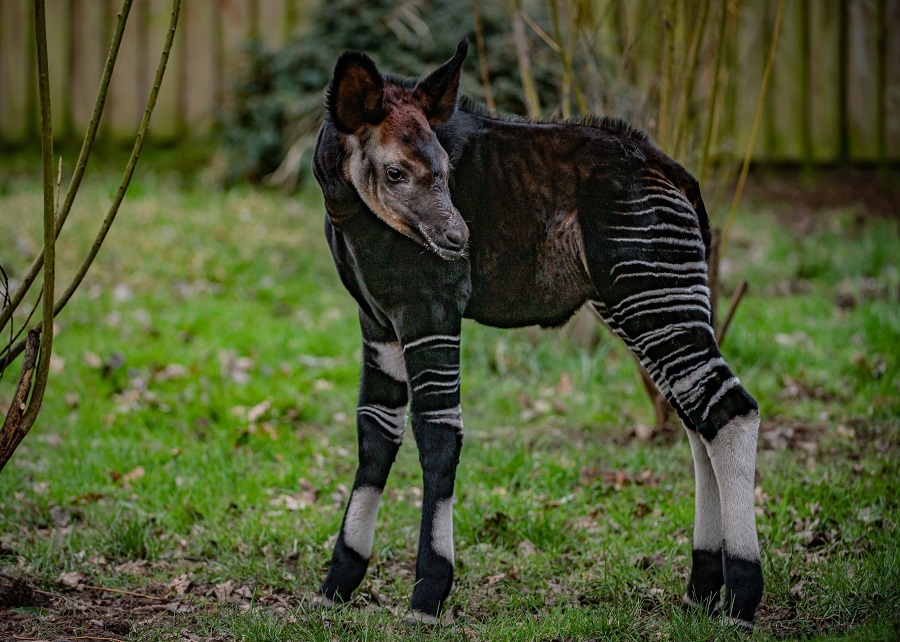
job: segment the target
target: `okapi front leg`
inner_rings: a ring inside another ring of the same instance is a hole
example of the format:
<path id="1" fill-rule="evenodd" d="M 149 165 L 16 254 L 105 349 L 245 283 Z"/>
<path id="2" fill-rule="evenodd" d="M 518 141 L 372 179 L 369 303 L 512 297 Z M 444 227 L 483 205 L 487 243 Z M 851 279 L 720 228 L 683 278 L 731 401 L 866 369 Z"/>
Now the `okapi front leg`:
<path id="1" fill-rule="evenodd" d="M 383 489 L 404 434 L 407 411 L 407 390 L 402 350 L 399 342 L 389 335 L 380 332 L 363 318 L 363 364 L 357 416 L 359 463 L 352 491 L 334 550 L 329 571 L 319 590 L 320 601 L 327 604 L 337 601 L 347 601 L 364 577 L 372 550 L 375 525 Z"/>
<path id="2" fill-rule="evenodd" d="M 460 404 L 459 330 L 455 335 L 432 335 L 407 343 L 404 351 L 410 383 L 412 424 L 423 472 L 424 490 L 415 586 L 411 602 L 414 618 L 424 623 L 433 624 L 452 587 L 454 571 L 453 524 L 453 497 L 456 471 L 462 444 L 462 424 Z"/>

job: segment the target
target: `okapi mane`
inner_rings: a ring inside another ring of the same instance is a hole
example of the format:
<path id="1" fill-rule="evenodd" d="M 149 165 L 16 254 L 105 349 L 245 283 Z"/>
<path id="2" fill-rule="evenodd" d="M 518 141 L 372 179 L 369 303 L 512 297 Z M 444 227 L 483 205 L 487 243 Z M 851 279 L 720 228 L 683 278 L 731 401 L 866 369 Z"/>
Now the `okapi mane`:
<path id="1" fill-rule="evenodd" d="M 491 110 L 481 103 L 467 96 L 460 96 L 458 103 L 463 110 L 472 114 L 491 119 L 508 122 L 542 124 L 571 124 L 595 128 L 611 135 L 617 136 L 644 143 L 652 143 L 647 133 L 623 119 L 617 117 L 592 115 L 573 117 L 564 120 L 549 118 L 541 118 L 507 114 Z"/>

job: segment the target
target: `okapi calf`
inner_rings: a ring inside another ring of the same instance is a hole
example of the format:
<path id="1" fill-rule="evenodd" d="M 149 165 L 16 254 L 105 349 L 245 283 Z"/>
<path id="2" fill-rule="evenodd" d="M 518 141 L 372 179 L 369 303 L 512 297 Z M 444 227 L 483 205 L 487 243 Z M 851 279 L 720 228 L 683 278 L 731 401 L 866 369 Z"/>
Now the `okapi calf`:
<path id="1" fill-rule="evenodd" d="M 326 199 L 325 231 L 340 278 L 358 304 L 363 343 L 363 360 L 357 414 L 359 467 L 328 572 L 316 600 L 327 605 L 347 599 L 363 579 L 372 550 L 375 523 L 383 488 L 403 437 L 409 406 L 425 484 L 412 611 L 417 620 L 433 623 L 451 588 L 454 570 L 452 502 L 463 431 L 460 404 L 460 330 L 463 317 L 496 327 L 560 326 L 588 301 L 640 360 L 684 421 L 697 473 L 692 571 L 683 604 L 724 613 L 733 621 L 751 626 L 763 587 L 754 511 L 754 479 L 759 407 L 725 363 L 714 338 L 707 274 L 710 249 L 709 223 L 697 183 L 687 171 L 656 148 L 643 133 L 618 120 L 605 118 L 560 123 L 501 118 L 456 96 L 468 42 L 463 40 L 452 58 L 420 82 L 380 73 L 370 57 L 350 51 L 339 57 L 326 98 L 327 116 L 317 138 L 313 170 Z"/>

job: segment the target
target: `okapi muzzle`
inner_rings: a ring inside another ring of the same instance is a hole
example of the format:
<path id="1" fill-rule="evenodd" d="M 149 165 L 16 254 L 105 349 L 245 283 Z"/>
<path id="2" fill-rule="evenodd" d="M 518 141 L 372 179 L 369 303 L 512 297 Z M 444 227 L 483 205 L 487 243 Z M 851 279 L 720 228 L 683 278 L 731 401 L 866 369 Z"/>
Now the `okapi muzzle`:
<path id="1" fill-rule="evenodd" d="M 448 182 L 450 171 L 449 158 L 431 127 L 448 120 L 455 108 L 461 69 L 467 46 L 462 42 L 455 56 L 410 90 L 392 83 L 382 76 L 371 59 L 363 54 L 350 52 L 340 56 L 326 101 L 330 116 L 337 129 L 342 133 L 345 158 L 342 170 L 368 208 L 392 228 L 428 248 L 445 260 L 454 260 L 464 255 L 469 236 L 467 224 L 451 201 Z"/>

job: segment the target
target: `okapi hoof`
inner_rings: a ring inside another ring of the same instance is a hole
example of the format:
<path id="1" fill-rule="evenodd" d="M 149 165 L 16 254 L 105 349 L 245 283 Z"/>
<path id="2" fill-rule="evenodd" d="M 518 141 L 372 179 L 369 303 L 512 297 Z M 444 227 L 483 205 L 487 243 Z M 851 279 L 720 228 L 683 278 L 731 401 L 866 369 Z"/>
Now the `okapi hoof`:
<path id="1" fill-rule="evenodd" d="M 419 626 L 425 628 L 432 628 L 438 626 L 439 622 L 438 617 L 417 610 L 413 610 L 407 614 L 404 620 L 405 623 L 412 626 Z"/>
<path id="2" fill-rule="evenodd" d="M 723 612 L 731 623 L 751 628 L 754 622 L 756 609 L 762 599 L 763 591 L 763 578 L 760 560 L 744 560 L 730 556 L 726 553 L 724 557 L 726 588 L 724 595 L 724 607 Z"/>
<path id="3" fill-rule="evenodd" d="M 724 583 L 723 558 L 721 551 L 707 551 L 696 549 L 692 551 L 692 571 L 686 592 L 682 600 L 682 606 L 687 609 L 704 611 L 708 616 L 719 612 L 723 606 L 721 595 L 721 590 Z"/>
<path id="4" fill-rule="evenodd" d="M 310 597 L 309 602 L 311 609 L 323 611 L 328 610 L 339 610 L 344 608 L 347 604 L 347 602 L 336 599 L 332 599 L 321 593 L 318 593 Z"/>

